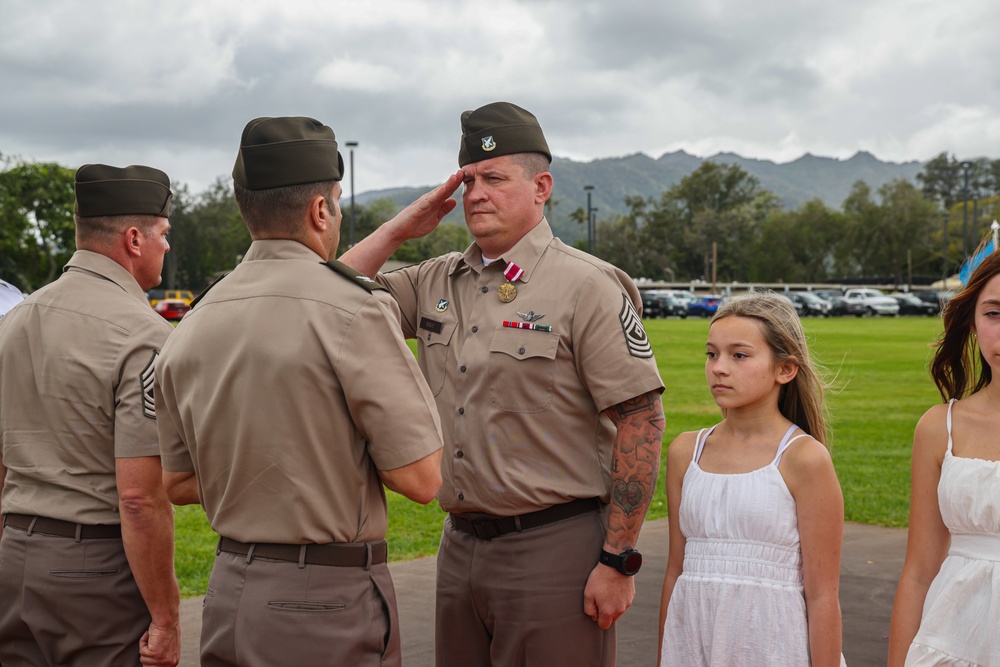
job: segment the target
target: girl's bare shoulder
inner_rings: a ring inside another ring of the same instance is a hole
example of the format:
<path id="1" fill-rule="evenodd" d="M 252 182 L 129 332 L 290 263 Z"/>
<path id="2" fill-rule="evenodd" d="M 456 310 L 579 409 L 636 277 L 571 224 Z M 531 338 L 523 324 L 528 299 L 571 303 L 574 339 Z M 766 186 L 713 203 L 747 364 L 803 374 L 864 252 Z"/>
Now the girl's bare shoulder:
<path id="1" fill-rule="evenodd" d="M 668 463 L 674 463 L 689 462 L 692 460 L 699 432 L 700 431 L 683 432 L 676 436 L 667 449 Z"/>
<path id="2" fill-rule="evenodd" d="M 782 468 L 806 474 L 826 469 L 833 469 L 833 460 L 829 449 L 824 444 L 807 434 L 803 434 L 803 436 L 796 439 L 788 448 L 782 456 Z"/>

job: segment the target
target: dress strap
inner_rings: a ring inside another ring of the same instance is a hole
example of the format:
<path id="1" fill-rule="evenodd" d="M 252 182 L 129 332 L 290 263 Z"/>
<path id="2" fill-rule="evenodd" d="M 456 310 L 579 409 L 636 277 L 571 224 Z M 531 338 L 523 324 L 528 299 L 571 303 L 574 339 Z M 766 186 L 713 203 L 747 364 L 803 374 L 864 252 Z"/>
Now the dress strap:
<path id="1" fill-rule="evenodd" d="M 696 439 L 696 446 L 693 453 L 692 461 L 696 463 L 699 461 L 705 445 L 708 436 L 713 432 L 717 425 L 717 424 L 710 428 L 700 430 Z"/>
<path id="2" fill-rule="evenodd" d="M 952 408 L 957 399 L 952 398 L 949 402 L 947 411 L 946 420 L 948 438 L 947 445 L 947 452 L 951 455 L 953 446 L 952 433 Z"/>
<path id="3" fill-rule="evenodd" d="M 799 427 L 793 423 L 786 432 L 779 444 L 775 458 L 772 464 L 778 466 L 784 453 L 791 444 L 796 440 L 807 435 L 808 434 L 803 433 L 791 438 L 791 436 Z"/>

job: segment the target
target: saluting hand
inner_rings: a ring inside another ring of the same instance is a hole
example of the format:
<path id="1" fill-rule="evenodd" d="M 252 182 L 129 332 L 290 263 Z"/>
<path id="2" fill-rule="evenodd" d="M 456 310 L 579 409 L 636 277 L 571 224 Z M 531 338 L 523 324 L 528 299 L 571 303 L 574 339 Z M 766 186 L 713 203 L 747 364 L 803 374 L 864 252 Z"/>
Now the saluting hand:
<path id="1" fill-rule="evenodd" d="M 464 176 L 463 172 L 459 170 L 448 178 L 444 183 L 433 190 L 425 194 L 405 208 L 387 223 L 393 229 L 393 234 L 401 240 L 406 240 L 425 236 L 435 229 L 442 219 L 457 206 L 457 201 L 451 197 L 462 183 Z"/>

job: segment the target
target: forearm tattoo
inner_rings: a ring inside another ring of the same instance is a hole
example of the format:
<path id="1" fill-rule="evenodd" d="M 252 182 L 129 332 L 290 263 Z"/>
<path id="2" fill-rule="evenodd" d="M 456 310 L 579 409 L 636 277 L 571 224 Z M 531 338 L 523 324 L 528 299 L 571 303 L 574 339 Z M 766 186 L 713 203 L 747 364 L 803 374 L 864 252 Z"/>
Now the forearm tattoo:
<path id="1" fill-rule="evenodd" d="M 611 466 L 611 503 L 607 541 L 624 549 L 633 547 L 654 491 L 659 470 L 663 434 L 665 421 L 658 392 L 651 392 L 610 407 L 606 412 L 617 428 L 616 441 Z"/>

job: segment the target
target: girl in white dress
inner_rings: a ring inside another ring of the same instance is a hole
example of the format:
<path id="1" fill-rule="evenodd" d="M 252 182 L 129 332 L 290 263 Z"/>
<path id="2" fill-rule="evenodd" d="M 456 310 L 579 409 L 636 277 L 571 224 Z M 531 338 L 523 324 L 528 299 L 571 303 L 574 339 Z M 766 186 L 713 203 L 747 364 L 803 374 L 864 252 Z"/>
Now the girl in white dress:
<path id="1" fill-rule="evenodd" d="M 947 304 L 943 318 L 944 329 L 929 370 L 946 403 L 929 408 L 916 426 L 911 463 L 911 507 L 906 557 L 894 604 L 890 633 L 889 666 L 921 667 L 935 665 L 1000 667 L 1000 384 L 992 382 L 994 373 L 1000 372 L 1000 252 L 992 252 L 972 274 L 966 287 Z"/>
<path id="2" fill-rule="evenodd" d="M 661 602 L 661 665 L 665 667 L 731 666 L 823 667 L 841 665 L 841 617 L 838 593 L 844 501 L 829 452 L 822 443 L 826 438 L 821 382 L 811 362 L 799 319 L 789 301 L 772 293 L 751 293 L 724 304 L 713 318 L 707 342 L 706 378 L 724 420 L 712 429 L 680 434 L 668 449 L 667 480 L 670 538 L 668 563 Z"/>

